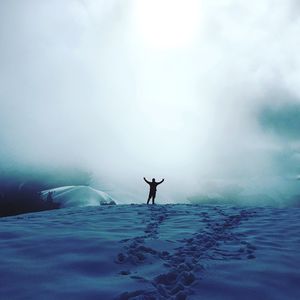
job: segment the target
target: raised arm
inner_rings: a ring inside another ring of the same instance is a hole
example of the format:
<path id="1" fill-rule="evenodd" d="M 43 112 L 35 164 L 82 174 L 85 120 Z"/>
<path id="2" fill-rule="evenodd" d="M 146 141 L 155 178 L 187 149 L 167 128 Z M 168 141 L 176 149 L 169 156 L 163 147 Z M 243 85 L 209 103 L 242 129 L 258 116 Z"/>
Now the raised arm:
<path id="1" fill-rule="evenodd" d="M 150 183 L 145 177 L 143 178 L 146 183 L 150 184 Z"/>
<path id="2" fill-rule="evenodd" d="M 161 181 L 156 184 L 160 184 L 165 181 L 164 180 L 164 179 L 161 180 Z"/>

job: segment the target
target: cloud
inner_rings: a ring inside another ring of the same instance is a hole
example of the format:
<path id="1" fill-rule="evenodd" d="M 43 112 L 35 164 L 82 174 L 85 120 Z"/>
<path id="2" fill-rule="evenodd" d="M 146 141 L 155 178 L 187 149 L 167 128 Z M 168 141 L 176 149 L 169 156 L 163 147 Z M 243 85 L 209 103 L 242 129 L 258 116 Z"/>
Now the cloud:
<path id="1" fill-rule="evenodd" d="M 266 130 L 271 132 L 284 139 L 288 139 L 297 140 L 300 138 L 300 103 L 292 103 L 292 104 L 276 106 L 274 107 L 268 107 L 262 110 L 260 118 L 260 122 L 262 127 Z"/>
<path id="2" fill-rule="evenodd" d="M 270 0 L 249 2 L 228 0 L 218 1 L 202 0 L 197 12 L 199 21 L 188 44 L 172 48 L 149 47 L 137 22 L 135 1 L 30 1 L 4 1 L 0 2 L 0 104 L 0 131 L 2 163 L 13 162 L 17 167 L 20 163 L 44 168 L 69 165 L 82 167 L 93 172 L 96 186 L 98 179 L 128 201 L 141 201 L 146 193 L 141 177 L 166 177 L 166 182 L 161 187 L 161 201 L 180 201 L 193 194 L 206 192 L 207 182 L 241 186 L 245 190 L 250 189 L 251 182 L 266 181 L 273 176 L 292 176 L 297 170 L 293 166 L 298 162 L 299 102 L 300 59 L 297 38 L 299 34 L 300 22 L 295 16 L 297 1 L 275 2 Z M 152 10 L 154 17 L 147 20 L 150 29 L 158 8 Z M 289 191 L 289 183 L 281 179 L 281 184 Z M 274 181 L 270 180 L 267 190 L 272 189 Z"/>

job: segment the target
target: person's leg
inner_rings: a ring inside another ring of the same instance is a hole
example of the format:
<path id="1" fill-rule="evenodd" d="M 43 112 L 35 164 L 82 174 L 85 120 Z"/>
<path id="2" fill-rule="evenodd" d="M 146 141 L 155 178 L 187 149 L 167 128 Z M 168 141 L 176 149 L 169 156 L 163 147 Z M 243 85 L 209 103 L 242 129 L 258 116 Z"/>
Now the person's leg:
<path id="1" fill-rule="evenodd" d="M 153 194 L 152 199 L 152 204 L 155 204 L 155 200 L 156 194 Z"/>
<path id="2" fill-rule="evenodd" d="M 147 199 L 147 204 L 149 204 L 151 197 L 152 199 L 153 194 L 150 192 L 149 191 L 148 201 Z"/>

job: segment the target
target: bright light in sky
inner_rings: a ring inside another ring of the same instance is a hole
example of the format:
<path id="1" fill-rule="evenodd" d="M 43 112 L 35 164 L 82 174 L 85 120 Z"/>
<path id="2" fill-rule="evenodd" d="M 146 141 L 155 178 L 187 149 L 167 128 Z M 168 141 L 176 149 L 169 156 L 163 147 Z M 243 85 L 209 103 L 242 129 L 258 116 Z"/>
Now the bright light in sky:
<path id="1" fill-rule="evenodd" d="M 125 200 L 141 202 L 146 192 L 142 177 L 166 177 L 166 183 L 160 187 L 160 194 L 167 202 L 182 201 L 186 196 L 215 192 L 215 187 L 236 184 L 250 194 L 276 193 L 281 184 L 288 194 L 290 187 L 299 194 L 299 181 L 293 180 L 300 171 L 300 84 L 300 47 L 296 44 L 300 26 L 298 1 L 245 0 L 91 0 L 69 1 L 28 0 L 24 1 L 0 1 L 0 105 L 0 163 L 1 169 L 14 167 L 19 171 L 19 163 L 44 169 L 68 166 L 77 166 L 94 173 L 99 188 L 108 185 Z M 291 185 L 285 178 L 293 178 Z"/>
<path id="2" fill-rule="evenodd" d="M 192 43 L 197 31 L 200 16 L 199 13 L 199 0 L 136 0 L 134 13 L 136 22 L 137 29 L 145 44 L 150 47 L 158 49 L 171 48 L 185 47 Z"/>

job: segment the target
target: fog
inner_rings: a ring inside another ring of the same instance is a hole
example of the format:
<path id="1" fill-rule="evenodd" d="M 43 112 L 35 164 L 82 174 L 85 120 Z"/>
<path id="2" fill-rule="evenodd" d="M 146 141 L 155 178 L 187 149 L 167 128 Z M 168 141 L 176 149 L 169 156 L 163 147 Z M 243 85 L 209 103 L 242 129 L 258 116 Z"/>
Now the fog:
<path id="1" fill-rule="evenodd" d="M 300 7 L 297 0 L 276 1 L 272 0 L 198 0 L 131 0 L 31 1 L 4 0 L 0 2 L 0 119 L 1 167 L 25 165 L 29 168 L 78 167 L 93 173 L 93 187 L 109 191 L 121 202 L 144 202 L 148 189 L 142 178 L 165 178 L 165 182 L 159 186 L 159 198 L 161 203 L 186 201 L 188 197 L 199 195 L 213 197 L 217 195 L 263 195 L 284 200 L 300 192 L 300 183 L 296 180 L 300 172 L 300 55 Z M 260 202 L 267 197 L 259 196 Z"/>

